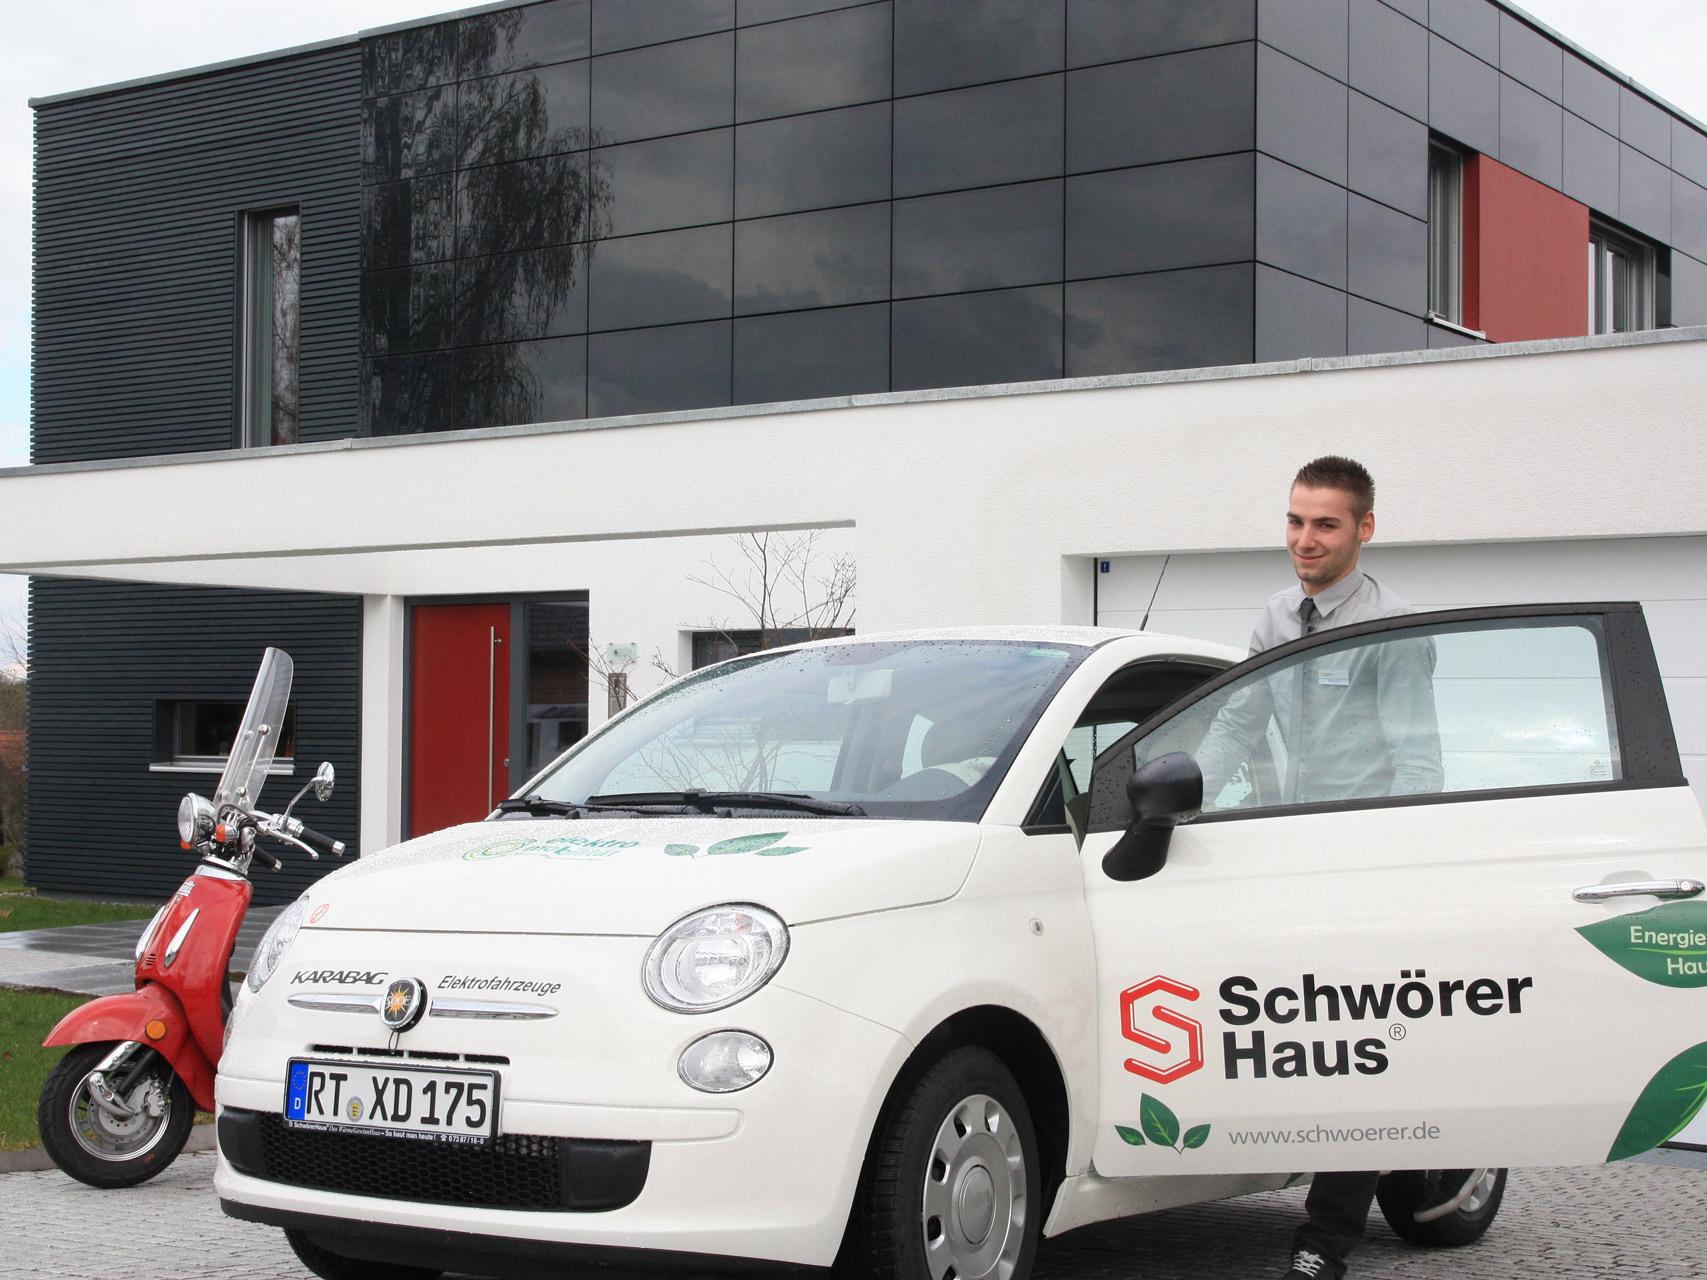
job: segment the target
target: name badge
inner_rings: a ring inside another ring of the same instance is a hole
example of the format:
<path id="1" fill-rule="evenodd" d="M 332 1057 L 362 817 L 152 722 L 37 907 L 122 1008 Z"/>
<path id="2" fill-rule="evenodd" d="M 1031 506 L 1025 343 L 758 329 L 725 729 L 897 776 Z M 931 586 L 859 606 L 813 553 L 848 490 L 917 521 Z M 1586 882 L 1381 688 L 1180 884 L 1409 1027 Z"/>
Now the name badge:
<path id="1" fill-rule="evenodd" d="M 1349 686 L 1349 671 L 1343 670 L 1324 670 L 1318 671 L 1318 681 L 1320 686 L 1335 686 L 1344 687 Z"/>

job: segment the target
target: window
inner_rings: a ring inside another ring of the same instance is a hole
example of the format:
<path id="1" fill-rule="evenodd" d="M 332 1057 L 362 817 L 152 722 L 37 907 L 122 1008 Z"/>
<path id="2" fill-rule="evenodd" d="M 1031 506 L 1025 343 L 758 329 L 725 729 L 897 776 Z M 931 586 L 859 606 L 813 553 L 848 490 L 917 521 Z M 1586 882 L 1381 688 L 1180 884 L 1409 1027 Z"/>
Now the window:
<path id="1" fill-rule="evenodd" d="M 218 772 L 224 767 L 247 705 L 244 701 L 180 700 L 156 702 L 154 769 Z M 295 752 L 295 709 L 291 706 L 286 712 L 271 771 L 291 773 Z"/>
<path id="2" fill-rule="evenodd" d="M 722 630 L 694 632 L 692 640 L 692 667 L 696 670 L 736 657 L 784 646 L 815 640 L 852 635 L 852 629 L 844 628 L 813 629 L 809 628 L 785 628 L 764 632 L 757 630 Z"/>
<path id="3" fill-rule="evenodd" d="M 1429 309 L 1432 316 L 1457 324 L 1463 324 L 1462 291 L 1462 201 L 1463 155 L 1456 150 L 1437 142 L 1429 146 Z"/>
<path id="4" fill-rule="evenodd" d="M 243 319 L 241 385 L 241 444 L 247 447 L 296 444 L 299 424 L 300 213 L 293 209 L 247 214 L 243 224 Z"/>
<path id="5" fill-rule="evenodd" d="M 1595 334 L 1627 332 L 1655 327 L 1655 252 L 1653 247 L 1633 237 L 1613 230 L 1599 221 L 1593 221 L 1590 228 L 1588 276 L 1589 332 Z"/>
<path id="6" fill-rule="evenodd" d="M 1390 630 L 1307 648 L 1218 689 L 1131 745 L 1138 765 L 1172 751 L 1192 753 L 1204 774 L 1204 813 L 1299 804 L 1336 804 L 1389 797 L 1586 785 L 1618 781 L 1623 775 L 1600 623 L 1588 618 L 1534 618 L 1517 625 L 1479 623 Z"/>

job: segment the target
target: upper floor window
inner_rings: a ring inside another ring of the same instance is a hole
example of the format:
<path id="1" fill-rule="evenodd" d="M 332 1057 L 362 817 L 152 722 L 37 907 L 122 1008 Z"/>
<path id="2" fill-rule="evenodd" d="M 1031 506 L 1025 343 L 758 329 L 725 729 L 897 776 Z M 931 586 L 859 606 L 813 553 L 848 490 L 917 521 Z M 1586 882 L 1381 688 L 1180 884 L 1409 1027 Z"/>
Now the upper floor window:
<path id="1" fill-rule="evenodd" d="M 297 443 L 299 409 L 300 211 L 289 209 L 246 214 L 243 229 L 243 319 L 241 389 L 241 445 L 248 447 Z"/>
<path id="2" fill-rule="evenodd" d="M 1588 275 L 1589 331 L 1594 334 L 1625 332 L 1655 327 L 1655 252 L 1652 246 L 1594 220 L 1590 227 Z"/>
<path id="3" fill-rule="evenodd" d="M 1463 324 L 1462 287 L 1462 212 L 1463 156 L 1455 149 L 1437 142 L 1429 146 L 1429 310 L 1432 315 L 1456 324 Z"/>

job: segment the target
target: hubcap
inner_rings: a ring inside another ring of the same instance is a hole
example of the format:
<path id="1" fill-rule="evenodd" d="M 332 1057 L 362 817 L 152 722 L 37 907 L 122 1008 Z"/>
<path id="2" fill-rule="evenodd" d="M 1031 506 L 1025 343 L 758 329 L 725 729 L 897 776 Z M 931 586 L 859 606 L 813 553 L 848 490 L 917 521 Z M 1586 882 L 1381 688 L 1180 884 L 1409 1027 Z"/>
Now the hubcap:
<path id="1" fill-rule="evenodd" d="M 1005 1280 L 1013 1274 L 1025 1233 L 1027 1203 L 1024 1155 L 1014 1121 L 997 1100 L 982 1094 L 969 1096 L 950 1109 L 934 1139 L 925 1178 L 921 1222 L 927 1264 L 933 1280 Z"/>
<path id="2" fill-rule="evenodd" d="M 1498 1177 L 1498 1169 L 1483 1169 L 1473 1191 L 1460 1207 L 1459 1211 L 1466 1214 L 1473 1214 L 1485 1207 L 1491 1196 Z"/>
<path id="3" fill-rule="evenodd" d="M 120 1116 L 102 1105 L 92 1093 L 90 1082 L 86 1079 L 72 1096 L 68 1109 L 71 1135 L 88 1154 L 105 1161 L 121 1161 L 133 1159 L 151 1150 L 165 1135 L 171 1118 L 171 1101 L 157 1074 L 150 1069 L 139 1074 L 121 1100 L 133 1111 L 130 1116 Z"/>

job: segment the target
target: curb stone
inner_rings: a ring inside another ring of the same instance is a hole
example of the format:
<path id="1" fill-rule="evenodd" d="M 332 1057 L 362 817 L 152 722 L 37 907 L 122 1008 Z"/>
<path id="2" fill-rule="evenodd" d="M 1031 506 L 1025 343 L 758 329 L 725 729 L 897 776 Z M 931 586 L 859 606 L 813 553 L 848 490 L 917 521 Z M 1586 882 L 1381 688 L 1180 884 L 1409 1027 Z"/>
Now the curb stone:
<path id="1" fill-rule="evenodd" d="M 49 1170 L 56 1167 L 44 1149 L 36 1146 L 19 1150 L 0 1152 L 0 1174 Z M 193 1127 L 183 1149 L 185 1153 L 216 1149 L 215 1125 L 211 1124 L 199 1124 Z"/>

